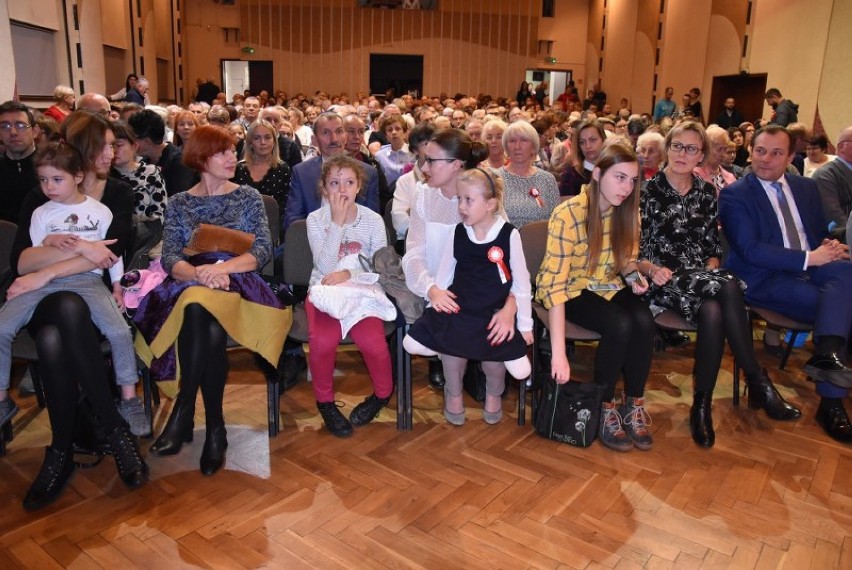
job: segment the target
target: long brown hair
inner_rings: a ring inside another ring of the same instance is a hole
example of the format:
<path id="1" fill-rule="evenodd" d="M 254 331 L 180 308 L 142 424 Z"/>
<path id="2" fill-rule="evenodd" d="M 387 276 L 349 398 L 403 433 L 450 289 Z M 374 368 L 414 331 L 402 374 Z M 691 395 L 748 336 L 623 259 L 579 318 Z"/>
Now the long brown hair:
<path id="1" fill-rule="evenodd" d="M 614 278 L 625 266 L 631 257 L 639 238 L 639 220 L 638 215 L 640 196 L 641 173 L 635 182 L 633 192 L 622 204 L 613 207 L 610 236 L 610 241 L 615 263 L 609 278 Z M 589 262 L 588 275 L 591 276 L 597 268 L 601 253 L 603 237 L 603 219 L 600 208 L 600 191 L 599 182 L 592 177 L 587 190 L 589 202 L 586 224 Z M 604 146 L 595 167 L 600 169 L 600 179 L 612 167 L 617 164 L 634 162 L 638 164 L 638 159 L 632 148 L 619 143 Z"/>
<path id="2" fill-rule="evenodd" d="M 579 141 L 582 131 L 589 129 L 595 129 L 599 135 L 602 141 L 606 141 L 606 134 L 601 124 L 596 120 L 586 121 L 579 124 L 574 130 L 571 140 L 574 165 L 574 168 L 578 174 L 583 174 L 584 170 L 583 164 L 586 158 L 580 146 Z"/>

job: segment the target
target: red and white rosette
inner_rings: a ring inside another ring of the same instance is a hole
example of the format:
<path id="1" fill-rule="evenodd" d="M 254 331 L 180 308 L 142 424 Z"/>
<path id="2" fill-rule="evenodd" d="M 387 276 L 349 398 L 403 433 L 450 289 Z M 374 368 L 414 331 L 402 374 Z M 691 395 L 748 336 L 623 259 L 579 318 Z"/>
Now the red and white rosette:
<path id="1" fill-rule="evenodd" d="M 539 207 L 544 208 L 544 203 L 540 192 L 537 188 L 533 187 L 529 191 L 529 195 L 533 197 L 536 201 Z"/>
<path id="2" fill-rule="evenodd" d="M 504 261 L 504 252 L 500 247 L 492 246 L 487 253 L 488 259 L 497 266 L 500 277 L 503 284 L 507 283 L 511 277 L 509 270 Z"/>

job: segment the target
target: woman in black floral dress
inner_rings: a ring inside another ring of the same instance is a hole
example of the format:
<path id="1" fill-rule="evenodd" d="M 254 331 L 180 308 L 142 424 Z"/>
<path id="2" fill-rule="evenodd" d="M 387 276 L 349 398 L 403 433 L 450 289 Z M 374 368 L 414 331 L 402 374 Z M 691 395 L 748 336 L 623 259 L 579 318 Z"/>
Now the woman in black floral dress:
<path id="1" fill-rule="evenodd" d="M 726 337 L 738 362 L 745 372 L 749 391 L 749 408 L 763 408 L 769 417 L 776 420 L 792 420 L 800 417 L 800 411 L 782 398 L 755 358 L 742 292 L 742 284 L 732 273 L 719 268 L 721 251 L 719 240 L 718 212 L 715 188 L 692 173 L 704 158 L 707 141 L 703 126 L 690 120 L 671 129 L 666 139 L 667 166 L 647 182 L 641 197 L 640 210 L 642 221 L 639 270 L 653 282 L 647 297 L 654 305 L 675 311 L 698 327 L 694 372 L 695 389 L 690 421 L 692 437 L 701 447 L 711 447 L 715 441 L 711 412 L 712 395 L 720 366 Z"/>

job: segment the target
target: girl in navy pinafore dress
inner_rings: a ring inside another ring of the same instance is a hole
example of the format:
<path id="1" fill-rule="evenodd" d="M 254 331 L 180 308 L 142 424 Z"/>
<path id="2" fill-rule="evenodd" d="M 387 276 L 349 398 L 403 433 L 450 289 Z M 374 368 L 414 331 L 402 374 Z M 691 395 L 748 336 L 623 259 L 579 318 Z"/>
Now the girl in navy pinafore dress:
<path id="1" fill-rule="evenodd" d="M 502 179 L 477 168 L 465 172 L 459 176 L 459 212 L 463 222 L 456 226 L 451 244 L 444 253 L 436 278 L 436 286 L 447 289 L 458 306 L 456 311 L 440 305 L 430 306 L 412 327 L 403 343 L 409 353 L 430 356 L 441 353 L 446 381 L 444 415 L 450 423 L 461 425 L 464 421 L 461 375 L 468 359 L 480 360 L 486 376 L 486 399 L 482 418 L 489 423 L 498 423 L 502 415 L 501 398 L 505 385 L 505 371 L 522 380 L 531 374 L 526 346 L 532 342 L 532 327 L 530 281 L 518 231 L 502 217 Z M 493 345 L 489 338 L 489 331 L 494 313 L 503 307 L 509 294 L 515 295 L 518 308 L 516 333 L 503 343 Z"/>

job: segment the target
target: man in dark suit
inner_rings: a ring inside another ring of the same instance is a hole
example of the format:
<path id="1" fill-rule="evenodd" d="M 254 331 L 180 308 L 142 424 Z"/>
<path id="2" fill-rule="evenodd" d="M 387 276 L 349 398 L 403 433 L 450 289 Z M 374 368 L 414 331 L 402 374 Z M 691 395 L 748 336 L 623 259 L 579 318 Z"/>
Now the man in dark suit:
<path id="1" fill-rule="evenodd" d="M 284 218 L 284 231 L 294 221 L 307 218 L 308 214 L 322 206 L 318 190 L 318 186 L 321 176 L 323 158 L 341 154 L 345 151 L 346 135 L 342 118 L 336 113 L 324 112 L 314 122 L 314 135 L 320 155 L 300 163 L 294 168 Z M 355 200 L 380 214 L 379 201 L 378 176 L 376 169 L 368 164 L 360 163 L 366 175 L 366 192 Z"/>
<path id="2" fill-rule="evenodd" d="M 818 168 L 813 175 L 813 179 L 818 186 L 824 210 L 829 224 L 833 223 L 838 232 L 845 228 L 852 212 L 852 125 L 842 130 L 836 143 L 837 155 L 836 159 Z M 849 236 L 845 236 L 848 244 Z"/>
<path id="3" fill-rule="evenodd" d="M 815 354 L 803 368 L 817 382 L 816 391 L 822 397 L 816 419 L 829 436 L 843 442 L 852 443 L 852 425 L 842 403 L 852 385 L 852 370 L 845 365 L 845 353 L 852 326 L 852 266 L 847 247 L 835 240 L 828 239 L 828 228 L 815 183 L 811 180 L 784 173 L 794 154 L 793 138 L 785 128 L 771 124 L 758 131 L 754 137 L 752 156 L 752 173 L 722 190 L 719 202 L 720 219 L 731 249 L 726 265 L 749 285 L 745 295 L 749 303 L 774 310 L 797 320 L 814 324 Z"/>
<path id="4" fill-rule="evenodd" d="M 733 127 L 738 127 L 744 120 L 742 113 L 735 107 L 735 100 L 732 96 L 725 100 L 723 109 L 716 118 L 716 124 L 725 129 Z"/>

